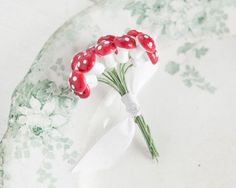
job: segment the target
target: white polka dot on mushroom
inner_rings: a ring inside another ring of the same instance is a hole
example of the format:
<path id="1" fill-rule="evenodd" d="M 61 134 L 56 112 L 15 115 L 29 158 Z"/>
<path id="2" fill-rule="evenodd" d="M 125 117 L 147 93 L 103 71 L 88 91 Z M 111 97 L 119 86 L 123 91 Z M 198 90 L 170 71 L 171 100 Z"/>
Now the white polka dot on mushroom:
<path id="1" fill-rule="evenodd" d="M 87 62 L 87 60 L 83 60 L 83 64 L 86 64 Z"/>
<path id="2" fill-rule="evenodd" d="M 110 42 L 109 41 L 105 41 L 104 44 L 109 44 Z"/>
<path id="3" fill-rule="evenodd" d="M 144 35 L 144 38 L 149 38 L 149 36 L 148 35 Z"/>
<path id="4" fill-rule="evenodd" d="M 149 42 L 148 45 L 150 48 L 154 45 L 153 44 L 152 42 Z"/>
<path id="5" fill-rule="evenodd" d="M 77 77 L 75 75 L 72 79 L 74 80 L 72 81 L 76 81 L 77 79 Z"/>
<path id="6" fill-rule="evenodd" d="M 75 87 L 72 83 L 71 88 L 74 89 L 75 89 Z"/>
<path id="7" fill-rule="evenodd" d="M 130 39 L 127 37 L 125 37 L 125 41 L 129 41 Z"/>
<path id="8" fill-rule="evenodd" d="M 96 48 L 99 50 L 103 49 L 102 48 L 102 46 L 100 45 Z"/>

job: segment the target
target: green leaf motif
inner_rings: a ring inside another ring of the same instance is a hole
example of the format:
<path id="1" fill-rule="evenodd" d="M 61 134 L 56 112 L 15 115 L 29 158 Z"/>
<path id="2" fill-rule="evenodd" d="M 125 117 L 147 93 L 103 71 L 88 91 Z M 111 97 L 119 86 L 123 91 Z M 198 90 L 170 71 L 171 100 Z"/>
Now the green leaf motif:
<path id="1" fill-rule="evenodd" d="M 147 16 L 145 15 L 140 15 L 137 20 L 137 23 L 138 25 L 142 24 L 143 20 L 144 21 Z"/>
<path id="2" fill-rule="evenodd" d="M 203 78 L 195 68 L 195 67 L 187 65 L 185 66 L 185 70 L 182 75 L 183 79 L 183 83 L 188 87 L 196 86 L 197 87 L 203 90 L 205 90 L 212 94 L 215 93 L 216 89 L 214 86 L 213 86 Z"/>
<path id="3" fill-rule="evenodd" d="M 208 51 L 208 48 L 204 47 L 202 47 L 198 49 L 195 49 L 195 54 L 196 58 L 200 59 L 201 57 L 205 56 Z"/>
<path id="4" fill-rule="evenodd" d="M 166 2 L 162 0 L 163 1 L 158 1 L 154 3 L 152 8 L 153 12 L 159 13 L 165 6 Z"/>
<path id="5" fill-rule="evenodd" d="M 139 25 L 142 24 L 144 20 L 148 17 L 146 14 L 147 10 L 151 8 L 147 6 L 147 4 L 140 1 L 134 2 L 136 1 L 133 1 L 129 3 L 123 8 L 126 10 L 130 10 L 131 12 L 131 16 L 138 16 L 136 23 Z"/>
<path id="6" fill-rule="evenodd" d="M 31 90 L 32 92 L 33 84 L 31 83 L 27 83 L 23 85 L 21 85 L 19 86 L 14 94 L 13 98 L 14 97 L 16 97 L 16 98 L 15 102 L 19 104 L 20 105 L 22 105 L 27 104 L 31 96 L 30 97 Z"/>
<path id="7" fill-rule="evenodd" d="M 43 104 L 51 97 L 52 97 L 55 92 L 56 90 L 57 92 L 57 88 L 54 82 L 50 81 L 46 79 L 46 80 L 39 81 L 34 87 L 32 91 L 32 95 L 34 96 Z"/>
<path id="8" fill-rule="evenodd" d="M 177 53 L 180 54 L 185 54 L 193 48 L 195 44 L 193 43 L 188 42 L 186 43 L 182 46 L 181 46 L 177 49 Z"/>
<path id="9" fill-rule="evenodd" d="M 165 71 L 170 74 L 173 75 L 177 73 L 177 71 L 178 73 L 180 69 L 180 65 L 177 63 L 173 61 L 171 61 L 167 63 L 165 67 Z"/>
<path id="10" fill-rule="evenodd" d="M 207 15 L 206 12 L 202 12 L 199 16 L 196 16 L 196 17 L 198 24 L 201 24 L 205 22 L 206 20 Z"/>
<path id="11" fill-rule="evenodd" d="M 33 126 L 32 131 L 36 136 L 39 136 L 42 132 L 43 134 L 43 129 L 40 127 L 34 127 Z"/>
<path id="12" fill-rule="evenodd" d="M 37 178 L 38 182 L 42 183 L 44 182 L 48 182 L 49 186 L 48 184 L 48 187 L 55 187 L 54 184 L 57 180 L 55 177 L 53 177 L 52 173 L 47 170 L 49 170 L 51 169 L 43 168 L 44 166 L 43 164 L 43 167 L 38 169 L 37 171 L 38 179 Z"/>

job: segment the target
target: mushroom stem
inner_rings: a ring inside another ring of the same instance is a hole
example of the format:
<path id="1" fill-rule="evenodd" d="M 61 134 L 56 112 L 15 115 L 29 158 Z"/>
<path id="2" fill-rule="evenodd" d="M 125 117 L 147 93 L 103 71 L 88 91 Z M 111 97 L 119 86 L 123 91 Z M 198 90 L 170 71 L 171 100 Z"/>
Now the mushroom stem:
<path id="1" fill-rule="evenodd" d="M 130 55 L 133 59 L 137 59 L 145 53 L 145 51 L 140 45 L 136 45 L 138 46 L 134 49 L 130 50 Z"/>
<path id="2" fill-rule="evenodd" d="M 91 71 L 92 74 L 99 75 L 103 73 L 105 69 L 104 65 L 102 63 L 98 62 L 96 62 L 92 70 Z"/>
<path id="3" fill-rule="evenodd" d="M 112 54 L 110 54 L 103 57 L 104 64 L 105 64 L 107 68 L 111 68 L 116 67 L 116 62 L 114 58 L 114 55 Z"/>
<path id="4" fill-rule="evenodd" d="M 137 67 L 138 66 L 142 64 L 146 64 L 145 63 L 150 61 L 150 59 L 148 57 L 147 53 L 143 52 L 145 53 L 141 53 L 138 57 L 136 56 L 130 56 L 132 57 L 132 61 L 133 65 Z"/>
<path id="5" fill-rule="evenodd" d="M 119 54 L 115 55 L 115 60 L 120 63 L 124 63 L 128 62 L 129 58 L 129 50 L 128 49 L 120 48 L 116 48 L 118 49 L 118 53 Z"/>
<path id="6" fill-rule="evenodd" d="M 86 83 L 90 86 L 88 87 L 93 88 L 97 86 L 98 82 L 96 75 L 92 74 L 88 74 L 90 75 L 85 75 Z"/>

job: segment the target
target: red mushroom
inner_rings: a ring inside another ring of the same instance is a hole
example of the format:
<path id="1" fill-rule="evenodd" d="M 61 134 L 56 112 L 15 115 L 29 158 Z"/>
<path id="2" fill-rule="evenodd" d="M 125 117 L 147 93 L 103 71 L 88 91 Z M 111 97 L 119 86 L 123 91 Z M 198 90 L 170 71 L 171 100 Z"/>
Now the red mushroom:
<path id="1" fill-rule="evenodd" d="M 131 57 L 135 60 L 140 58 L 143 54 L 148 52 L 149 53 L 154 53 L 156 49 L 156 46 L 154 41 L 149 35 L 141 33 L 137 35 L 136 40 L 137 48 L 131 51 L 130 53 Z"/>
<path id="2" fill-rule="evenodd" d="M 97 84 L 97 77 L 94 75 L 89 74 L 84 76 L 85 75 L 81 72 L 77 70 L 76 70 L 72 72 L 69 79 L 69 83 L 70 87 L 73 91 L 75 95 L 79 96 L 81 98 L 87 98 L 90 94 L 90 88 L 92 88 L 96 86 Z"/>
<path id="3" fill-rule="evenodd" d="M 137 39 L 141 47 L 146 51 L 150 53 L 154 53 L 154 52 L 156 48 L 154 40 L 148 35 L 146 34 L 139 34 L 137 37 Z"/>
<path id="4" fill-rule="evenodd" d="M 80 58 L 82 56 L 83 52 L 80 52 L 75 55 L 74 56 L 71 62 L 71 68 L 73 72 L 76 68 Z"/>
<path id="5" fill-rule="evenodd" d="M 77 65 L 77 70 L 79 70 L 81 72 L 86 73 L 90 71 L 93 67 L 95 64 L 96 57 L 94 52 L 91 50 L 89 51 L 84 52 L 80 55 L 80 59 L 79 57 Z"/>
<path id="6" fill-rule="evenodd" d="M 78 97 L 85 99 L 83 98 L 88 98 L 90 95 L 90 89 L 88 85 L 87 85 L 84 91 L 82 92 L 74 92 L 75 95 L 80 96 Z"/>
<path id="7" fill-rule="evenodd" d="M 91 73 L 97 75 L 99 75 L 103 73 L 105 69 L 104 65 L 101 63 L 101 58 L 98 56 L 96 56 L 95 51 L 95 46 L 92 46 L 90 47 L 85 51 L 89 53 L 94 53 L 96 57 L 96 61 L 95 64 L 91 70 Z"/>
<path id="8" fill-rule="evenodd" d="M 115 36 L 113 35 L 108 35 L 100 37 L 97 41 L 97 45 L 98 44 L 103 41 L 108 41 L 113 42 L 115 38 Z"/>
<path id="9" fill-rule="evenodd" d="M 143 33 L 136 30 L 130 30 L 127 32 L 127 36 L 128 35 L 132 37 L 136 38 L 138 34 L 139 34 Z"/>
<path id="10" fill-rule="evenodd" d="M 105 64 L 108 68 L 113 67 L 115 66 L 115 62 L 113 54 L 115 53 L 116 49 L 116 47 L 114 43 L 110 41 L 106 41 L 104 40 L 98 44 L 95 49 L 95 51 L 96 55 L 101 56 L 104 61 Z"/>
<path id="11" fill-rule="evenodd" d="M 130 49 L 136 48 L 136 43 L 134 39 L 128 35 L 124 35 L 120 37 L 116 37 L 114 41 L 115 46 L 116 45 L 118 53 L 117 54 L 115 57 L 118 62 L 125 63 L 129 60 L 129 56 L 128 53 Z"/>
<path id="12" fill-rule="evenodd" d="M 83 73 L 77 70 L 74 70 L 71 74 L 69 78 L 69 84 L 71 89 L 75 92 L 83 92 L 85 90 L 86 86 L 87 86 L 85 77 Z"/>
<path id="13" fill-rule="evenodd" d="M 159 58 L 158 53 L 156 50 L 154 53 L 151 53 L 147 52 L 147 54 L 149 58 L 152 63 L 152 64 L 156 64 L 157 63 Z"/>

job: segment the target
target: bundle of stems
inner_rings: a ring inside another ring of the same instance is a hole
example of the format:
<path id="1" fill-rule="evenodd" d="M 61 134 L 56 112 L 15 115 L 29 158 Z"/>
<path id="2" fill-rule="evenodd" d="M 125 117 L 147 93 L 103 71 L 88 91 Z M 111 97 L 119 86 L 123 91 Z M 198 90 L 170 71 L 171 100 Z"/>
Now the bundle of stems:
<path id="1" fill-rule="evenodd" d="M 125 63 L 123 64 L 117 64 L 119 65 L 115 68 L 111 68 L 104 72 L 98 79 L 101 82 L 110 86 L 114 89 L 119 93 L 121 97 L 129 93 L 129 89 L 128 89 L 125 76 L 128 70 L 128 69 L 132 67 L 132 64 L 130 63 Z M 143 115 L 138 115 L 134 117 L 134 121 L 138 126 L 141 131 L 142 135 L 143 135 L 151 155 L 153 159 L 157 160 L 159 155 L 154 143 L 154 141 L 152 137 L 150 129 L 148 125 L 145 121 Z"/>

